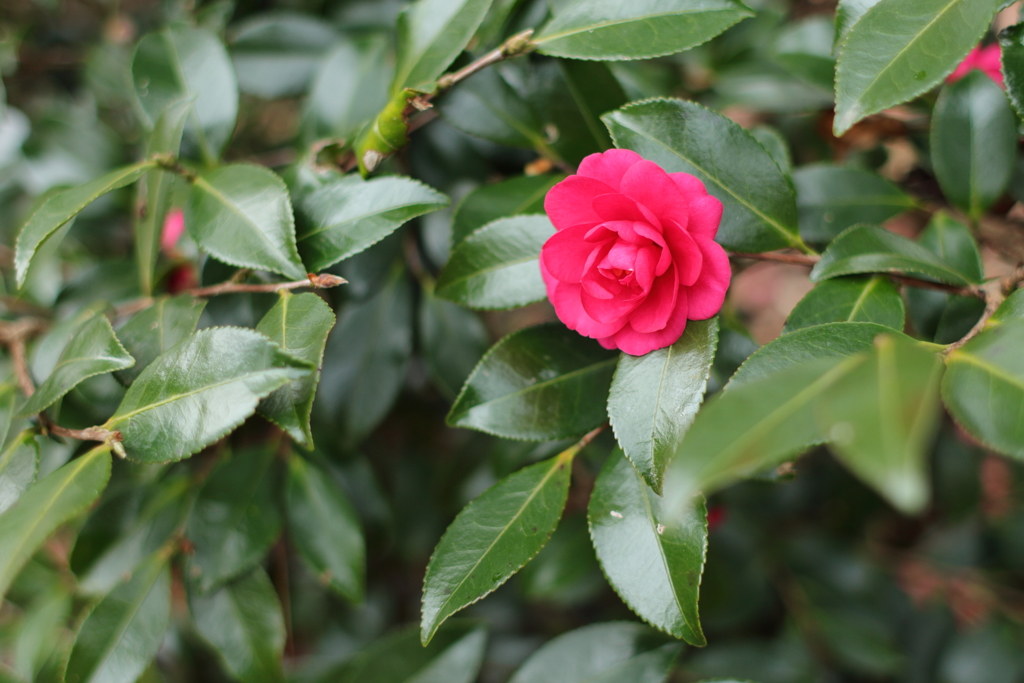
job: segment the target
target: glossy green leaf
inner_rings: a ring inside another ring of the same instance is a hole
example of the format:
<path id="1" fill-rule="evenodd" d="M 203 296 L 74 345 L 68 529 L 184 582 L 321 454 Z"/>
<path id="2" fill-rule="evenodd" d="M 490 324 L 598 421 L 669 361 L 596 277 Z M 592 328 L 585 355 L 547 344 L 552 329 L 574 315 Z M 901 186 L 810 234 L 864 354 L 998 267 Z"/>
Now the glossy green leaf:
<path id="1" fill-rule="evenodd" d="M 939 419 L 939 383 L 942 373 L 942 363 L 939 356 L 904 337 L 886 336 L 876 340 L 866 362 L 841 379 L 818 405 L 817 419 L 829 436 L 830 447 L 852 471 L 874 488 L 898 509 L 907 514 L 919 514 L 929 500 L 929 485 L 926 459 Z"/>
<path id="2" fill-rule="evenodd" d="M 259 401 L 278 388 L 313 371 L 309 365 L 285 353 L 265 337 L 253 331 L 236 328 L 215 328 L 200 331 L 173 347 L 150 364 L 130 387 L 120 405 L 104 427 L 122 432 L 124 448 L 131 459 L 144 462 L 167 462 L 188 457 L 227 434 L 254 412 Z"/>
<path id="3" fill-rule="evenodd" d="M 22 675 L 24 681 L 46 681 L 46 665 L 53 660 L 59 659 L 58 649 L 62 650 L 66 641 L 64 637 L 66 625 L 71 613 L 72 599 L 69 589 L 61 586 L 49 586 L 28 605 L 18 626 L 14 654 L 13 668 Z M 0 668 L 0 681 L 8 682 Z"/>
<path id="4" fill-rule="evenodd" d="M 478 315 L 455 304 L 440 299 L 424 291 L 420 302 L 419 315 L 419 330 L 425 362 L 436 386 L 447 399 L 454 400 L 466 379 L 489 346 L 489 336 L 486 328 Z"/>
<path id="5" fill-rule="evenodd" d="M 905 306 L 898 290 L 886 276 L 877 275 L 841 277 L 820 282 L 798 303 L 787 319 L 783 333 L 826 323 L 843 322 L 861 322 L 874 323 L 902 331 L 905 323 Z"/>
<path id="6" fill-rule="evenodd" d="M 110 475 L 111 461 L 108 447 L 104 445 L 96 448 L 44 477 L 33 486 L 10 508 L 0 514 L 0 596 L 4 595 L 11 583 L 28 559 L 59 526 L 79 514 L 96 499 L 105 487 Z"/>
<path id="7" fill-rule="evenodd" d="M 306 118 L 314 136 L 335 136 L 352 140 L 363 124 L 373 119 L 387 103 L 389 84 L 392 78 L 393 64 L 389 62 L 390 42 L 384 34 L 356 35 L 339 43 L 325 56 L 314 78 L 306 104 Z"/>
<path id="8" fill-rule="evenodd" d="M 0 454 L 0 514 L 12 507 L 25 492 L 35 481 L 38 469 L 39 455 L 39 447 L 32 432 L 26 431 L 15 438 Z"/>
<path id="9" fill-rule="evenodd" d="M 191 235 L 202 248 L 224 263 L 278 273 L 297 280 L 305 277 L 306 271 L 296 249 L 295 226 L 291 203 L 286 186 L 282 179 L 266 168 L 249 164 L 231 164 L 200 176 L 194 181 L 185 212 L 185 221 Z"/>
<path id="10" fill-rule="evenodd" d="M 524 214 L 539 214 L 544 212 L 544 200 L 549 190 L 558 182 L 564 179 L 564 175 L 540 175 L 538 176 L 521 176 L 500 182 L 480 187 L 469 193 L 456 208 L 452 224 L 450 244 L 453 250 L 467 237 L 479 228 L 499 218 L 508 217 Z"/>
<path id="11" fill-rule="evenodd" d="M 999 36 L 999 44 L 1001 48 L 1002 71 L 1006 88 L 1006 93 L 1010 102 L 1018 115 L 1024 117 L 1024 23 L 1020 23 L 1003 30 Z"/>
<path id="12" fill-rule="evenodd" d="M 815 282 L 844 275 L 864 273 L 908 273 L 932 281 L 958 285 L 969 285 L 969 279 L 953 269 L 927 249 L 912 241 L 876 226 L 858 225 L 847 230 L 834 240 L 811 271 L 811 280 Z"/>
<path id="13" fill-rule="evenodd" d="M 386 285 L 372 298 L 364 302 L 352 302 L 340 311 L 339 320 L 329 337 L 322 370 L 322 375 L 314 408 L 323 419 L 340 432 L 339 446 L 348 449 L 354 448 L 376 428 L 386 415 L 400 392 L 408 370 L 413 348 L 413 294 L 407 277 L 400 271 L 393 271 Z"/>
<path id="14" fill-rule="evenodd" d="M 706 321 L 688 321 L 683 335 L 674 345 L 639 356 L 621 355 L 612 382 L 608 404 L 610 422 L 618 442 L 632 463 L 656 492 L 661 490 L 662 476 L 670 458 L 674 455 L 687 429 L 692 422 L 703 399 L 718 342 L 718 319 L 714 318 Z"/>
<path id="15" fill-rule="evenodd" d="M 152 123 L 174 102 L 195 99 L 186 129 L 190 137 L 196 141 L 206 162 L 211 163 L 220 157 L 234 130 L 238 111 L 238 90 L 235 74 L 225 47 L 213 33 L 205 29 L 174 25 L 147 35 L 138 43 L 132 63 L 132 75 L 138 100 L 147 120 Z"/>
<path id="16" fill-rule="evenodd" d="M 448 123 L 466 133 L 501 145 L 546 150 L 548 141 L 537 116 L 529 104 L 505 81 L 497 70 L 492 68 L 483 70 L 457 86 L 441 100 L 438 110 Z"/>
<path id="17" fill-rule="evenodd" d="M 399 176 L 387 176 L 365 181 L 356 176 L 347 176 L 318 190 L 302 201 L 301 209 L 309 222 L 300 230 L 299 247 L 311 270 L 317 271 L 357 254 L 386 237 L 412 218 L 443 208 L 450 203 L 446 196 L 411 178 Z"/>
<path id="18" fill-rule="evenodd" d="M 589 154 L 603 152 L 613 146 L 607 128 L 601 121 L 601 116 L 626 104 L 629 100 L 606 63 L 576 60 L 548 60 L 531 66 L 526 92 L 530 103 L 536 110 L 554 157 L 563 159 L 570 167 L 575 167 Z"/>
<path id="19" fill-rule="evenodd" d="M 870 322 L 832 322 L 794 330 L 781 336 L 752 353 L 734 375 L 727 386 L 727 390 L 758 380 L 768 378 L 776 373 L 802 364 L 827 359 L 837 360 L 871 350 L 873 341 L 879 334 L 893 334 L 893 328 Z"/>
<path id="20" fill-rule="evenodd" d="M 305 91 L 322 57 L 338 40 L 338 32 L 328 23 L 303 14 L 277 11 L 273 13 L 253 16 L 233 27 L 231 34 L 231 55 L 240 91 L 267 99 L 299 95 Z"/>
<path id="21" fill-rule="evenodd" d="M 206 301 L 187 296 L 161 297 L 151 306 L 136 314 L 117 331 L 118 336 L 130 355 L 136 359 L 135 365 L 127 369 L 115 372 L 115 376 L 125 385 L 131 384 L 156 358 L 193 333 L 203 311 L 206 305 Z"/>
<path id="22" fill-rule="evenodd" d="M 908 5 L 904 0 L 882 0 L 865 12 L 849 31 L 840 47 L 836 72 L 836 114 L 834 122 L 835 135 L 840 136 L 865 117 L 918 96 L 941 82 L 982 38 L 998 6 L 998 0 L 919 0 Z"/>
<path id="23" fill-rule="evenodd" d="M 118 340 L 107 318 L 98 313 L 79 328 L 63 351 L 52 373 L 38 388 L 18 411 L 18 415 L 22 417 L 36 414 L 44 410 L 65 395 L 81 382 L 90 377 L 131 367 L 135 362 Z"/>
<path id="24" fill-rule="evenodd" d="M 236 680 L 245 683 L 282 683 L 286 680 L 282 669 L 282 658 L 286 637 L 284 616 L 274 587 L 264 571 L 257 567 L 253 571 L 207 595 L 190 595 L 189 603 L 196 630 L 212 646 L 225 670 Z"/>
<path id="25" fill-rule="evenodd" d="M 147 171 L 155 167 L 156 163 L 152 161 L 143 161 L 114 171 L 83 185 L 53 192 L 42 201 L 28 218 L 18 235 L 15 248 L 14 262 L 18 287 L 22 287 L 25 283 L 32 260 L 46 241 L 90 204 L 102 195 L 135 182 Z"/>
<path id="26" fill-rule="evenodd" d="M 872 7 L 877 4 L 881 0 L 839 0 L 838 6 L 836 10 L 835 25 L 835 37 L 834 42 L 836 51 L 843 40 L 857 21 Z"/>
<path id="27" fill-rule="evenodd" d="M 1007 189 L 1016 162 L 1017 120 L 1001 88 L 985 74 L 975 70 L 956 82 L 944 87 L 934 108 L 930 136 L 932 165 L 946 198 L 974 218 L 980 217 Z"/>
<path id="28" fill-rule="evenodd" d="M 473 622 L 455 621 L 442 626 L 428 646 L 421 645 L 417 628 L 412 626 L 377 641 L 359 653 L 332 675 L 330 680 L 339 683 L 474 683 L 483 662 L 487 637 L 486 630 Z"/>
<path id="29" fill-rule="evenodd" d="M 328 473 L 297 456 L 290 458 L 290 473 L 287 491 L 287 505 L 290 535 L 301 555 L 321 581 L 351 601 L 358 602 L 362 600 L 365 581 L 365 543 L 358 518 L 349 500 Z"/>
<path id="30" fill-rule="evenodd" d="M 802 245 L 797 228 L 797 210 L 793 186 L 768 153 L 750 134 L 734 122 L 693 102 L 659 99 L 630 105 L 603 117 L 617 146 L 628 148 L 659 164 L 668 172 L 687 172 L 704 182 L 709 192 L 723 202 L 724 209 L 717 239 L 724 247 L 740 251 L 757 252 Z"/>
<path id="31" fill-rule="evenodd" d="M 545 25 L 534 39 L 540 52 L 556 56 L 607 61 L 651 58 L 682 51 L 708 41 L 742 19 L 754 15 L 748 8 L 736 0 L 635 0 L 625 3 L 614 0 L 594 0 L 588 2 L 566 3 L 556 6 L 552 20 Z"/>
<path id="32" fill-rule="evenodd" d="M 792 176 L 797 192 L 797 204 L 799 215 L 800 234 L 806 240 L 813 243 L 828 243 L 844 230 L 857 223 L 880 223 L 914 206 L 913 200 L 892 183 L 873 173 L 855 168 L 820 164 L 798 168 Z"/>
<path id="33" fill-rule="evenodd" d="M 90 596 L 104 596 L 133 573 L 141 563 L 166 544 L 173 534 L 180 533 L 191 505 L 193 484 L 188 477 L 171 475 L 145 488 L 140 506 L 131 515 L 115 539 L 105 547 L 83 567 L 75 570 L 79 577 L 78 592 Z M 102 528 L 105 517 L 98 512 L 90 518 L 91 532 L 110 533 L 110 527 Z M 79 535 L 73 562 L 89 549 L 78 549 L 78 543 L 88 543 L 89 539 Z"/>
<path id="34" fill-rule="evenodd" d="M 278 504 L 275 482 L 279 481 L 272 449 L 241 451 L 221 464 L 208 478 L 199 492 L 186 528 L 186 535 L 195 547 L 187 568 L 188 575 L 200 592 L 204 593 L 248 572 L 262 560 L 279 535 L 283 524 Z"/>
<path id="35" fill-rule="evenodd" d="M 137 680 L 155 656 L 162 644 L 171 619 L 171 580 L 167 551 L 156 554 L 134 573 L 129 581 L 117 587 L 96 606 L 82 624 L 68 663 L 65 681 L 69 683 L 132 683 Z"/>
<path id="36" fill-rule="evenodd" d="M 1007 297 L 989 319 L 987 326 L 991 327 L 1015 320 L 1024 320 L 1024 289 L 1018 289 Z"/>
<path id="37" fill-rule="evenodd" d="M 392 86 L 392 95 L 404 88 L 428 87 L 454 60 L 462 51 L 478 28 L 490 6 L 492 0 L 417 0 L 403 11 L 398 20 L 398 50 L 396 71 Z"/>
<path id="38" fill-rule="evenodd" d="M 972 282 L 979 282 L 984 278 L 983 266 L 977 244 L 969 228 L 942 211 L 934 213 L 926 228 L 917 239 L 919 243 L 937 256 L 949 266 Z"/>
<path id="39" fill-rule="evenodd" d="M 606 589 L 607 584 L 602 574 L 593 549 L 585 515 L 574 514 L 563 518 L 548 543 L 517 575 L 517 584 L 526 598 L 531 601 L 570 606 L 584 604 Z"/>
<path id="40" fill-rule="evenodd" d="M 611 585 L 630 608 L 651 625 L 697 646 L 707 644 L 698 617 L 698 595 L 707 549 L 707 522 L 704 501 L 698 498 L 685 515 L 673 517 L 669 524 L 670 510 L 663 509 L 662 498 L 652 490 L 620 450 L 616 449 L 606 462 L 595 484 L 588 508 L 588 516 L 592 540 L 601 566 Z"/>
<path id="41" fill-rule="evenodd" d="M 648 627 L 632 622 L 609 622 L 589 625 L 562 635 L 546 643 L 529 657 L 513 676 L 508 683 L 620 683 L 627 680 L 636 683 L 662 683 L 667 678 L 681 647 L 675 643 L 658 646 L 658 641 L 652 639 L 653 633 Z"/>
<path id="42" fill-rule="evenodd" d="M 778 130 L 766 125 L 757 125 L 748 132 L 763 146 L 785 175 L 792 176 L 793 164 L 788 142 Z"/>
<path id="43" fill-rule="evenodd" d="M 545 215 L 525 215 L 498 219 L 475 231 L 456 247 L 437 282 L 436 295 L 475 309 L 504 309 L 527 305 L 545 299 L 547 294 L 540 270 L 539 257 L 542 246 L 556 231 Z"/>
<path id="44" fill-rule="evenodd" d="M 421 626 L 421 641 L 428 644 L 440 625 L 451 615 L 494 591 L 540 551 L 554 532 L 567 500 L 573 449 L 558 456 L 522 469 L 491 487 L 463 509 L 449 527 L 435 549 L 427 569 L 424 581 Z"/>
<path id="45" fill-rule="evenodd" d="M 145 295 L 151 294 L 154 283 L 156 263 L 159 251 L 162 232 L 175 179 L 175 173 L 157 168 L 147 172 L 137 187 L 136 203 L 139 208 L 135 213 L 134 220 L 135 253 L 141 289 Z M 185 125 L 195 100 L 189 99 L 172 103 L 157 119 L 153 130 L 149 135 L 146 146 L 146 155 L 149 159 L 158 154 L 178 156 Z"/>
<path id="46" fill-rule="evenodd" d="M 814 417 L 816 405 L 833 385 L 863 361 L 859 355 L 847 359 L 825 358 L 801 363 L 728 389 L 707 402 L 688 431 L 679 450 L 667 470 L 664 489 L 669 520 L 674 511 L 681 512 L 697 492 L 707 496 L 726 485 L 777 464 L 827 440 Z"/>
<path id="47" fill-rule="evenodd" d="M 1000 324 L 984 332 L 949 354 L 946 360 L 947 370 L 942 382 L 942 398 L 947 408 L 957 423 L 989 448 L 1017 458 L 1024 458 L 1024 354 L 1020 353 L 1024 345 L 1024 322 L 1017 320 L 1003 320 Z"/>
<path id="48" fill-rule="evenodd" d="M 449 425 L 477 430 L 508 438 L 535 440 L 553 440 L 581 435 L 603 423 L 607 418 L 606 402 L 617 355 L 559 324 L 545 324 L 515 332 L 497 343 L 483 358 L 468 379 L 447 418 Z"/>
<path id="49" fill-rule="evenodd" d="M 276 305 L 261 320 L 255 329 L 277 344 L 281 349 L 294 357 L 307 362 L 317 369 L 301 379 L 294 379 L 287 385 L 277 390 L 261 401 L 258 411 L 283 429 L 299 444 L 308 449 L 313 449 L 313 440 L 309 423 L 327 338 L 336 321 L 330 306 L 320 297 L 310 292 L 295 295 L 283 290 Z"/>
<path id="50" fill-rule="evenodd" d="M 8 382 L 0 385 L 0 444 L 6 443 L 12 427 L 15 423 L 15 409 L 20 400 L 19 390 L 16 387 L 12 377 Z"/>

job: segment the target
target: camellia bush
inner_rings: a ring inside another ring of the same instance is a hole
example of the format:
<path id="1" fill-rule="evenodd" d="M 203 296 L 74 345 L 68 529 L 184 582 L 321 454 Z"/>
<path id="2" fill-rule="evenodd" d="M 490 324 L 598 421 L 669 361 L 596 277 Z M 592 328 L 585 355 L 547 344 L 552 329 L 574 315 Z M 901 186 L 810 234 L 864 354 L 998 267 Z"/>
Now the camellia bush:
<path id="1" fill-rule="evenodd" d="M 1024 109 L 1024 28 L 1018 6 L 996 0 L 562 0 L 5 0 L 0 8 L 0 266 L 0 682 L 511 683 L 807 682 L 1014 683 L 1024 679 L 1024 217 L 1024 160 L 1018 147 Z"/>

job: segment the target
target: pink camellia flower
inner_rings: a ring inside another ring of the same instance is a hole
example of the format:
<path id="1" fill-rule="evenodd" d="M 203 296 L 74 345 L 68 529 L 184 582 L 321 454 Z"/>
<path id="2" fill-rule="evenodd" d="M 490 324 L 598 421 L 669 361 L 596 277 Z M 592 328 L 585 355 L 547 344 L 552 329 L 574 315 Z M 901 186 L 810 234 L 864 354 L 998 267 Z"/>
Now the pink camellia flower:
<path id="1" fill-rule="evenodd" d="M 721 220 L 722 204 L 707 192 L 700 179 L 685 173 L 666 173 L 661 167 L 629 150 L 615 149 L 585 157 L 577 173 L 556 184 L 545 197 L 545 211 L 558 231 L 542 246 L 540 265 L 549 298 L 561 322 L 582 335 L 596 339 L 607 349 L 617 348 L 631 355 L 640 355 L 674 344 L 683 334 L 687 319 L 700 320 L 714 316 L 721 309 L 731 277 L 730 263 L 724 249 L 713 241 Z"/>
<path id="2" fill-rule="evenodd" d="M 161 247 L 164 252 L 171 252 L 183 234 L 185 229 L 185 224 L 183 210 L 179 208 L 173 208 L 166 214 L 162 230 L 161 239 Z"/>
<path id="3" fill-rule="evenodd" d="M 1001 68 L 1001 50 L 999 44 L 994 44 L 984 47 L 978 46 L 974 48 L 946 80 L 951 83 L 963 78 L 971 71 L 976 69 L 983 72 L 999 85 L 1005 88 Z"/>

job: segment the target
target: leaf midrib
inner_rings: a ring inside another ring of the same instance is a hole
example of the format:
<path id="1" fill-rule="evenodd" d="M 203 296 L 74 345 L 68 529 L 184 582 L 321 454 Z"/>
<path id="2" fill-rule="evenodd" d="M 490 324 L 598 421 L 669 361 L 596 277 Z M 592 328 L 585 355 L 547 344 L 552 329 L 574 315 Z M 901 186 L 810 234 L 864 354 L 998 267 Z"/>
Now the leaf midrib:
<path id="1" fill-rule="evenodd" d="M 435 205 L 427 202 L 415 202 L 413 203 L 403 204 L 382 209 L 375 209 L 365 213 L 347 219 L 322 226 L 304 233 L 296 239 L 299 242 L 324 232 L 332 231 L 352 223 L 358 222 L 371 217 L 381 215 L 393 211 L 411 208 L 429 207 Z M 443 204 L 443 202 L 438 202 L 435 204 Z"/>
<path id="2" fill-rule="evenodd" d="M 587 24 L 581 27 L 550 34 L 543 34 L 534 41 L 537 45 L 542 45 L 547 42 L 564 38 L 571 36 L 626 24 L 645 22 L 651 20 L 665 17 L 682 16 L 694 14 L 711 14 L 725 12 L 737 12 L 739 8 L 733 8 L 682 10 L 646 15 L 645 16 L 598 23 Z"/>
<path id="3" fill-rule="evenodd" d="M 152 580 L 145 591 L 140 591 L 141 599 L 133 600 L 129 605 L 131 609 L 126 611 L 126 617 L 119 622 L 116 631 L 116 637 L 112 639 L 102 656 L 96 660 L 96 665 L 89 673 L 88 682 L 92 683 L 94 674 L 103 668 L 103 666 L 109 659 L 138 615 L 140 609 L 153 590 L 163 570 L 163 564 L 154 573 Z"/>
<path id="4" fill-rule="evenodd" d="M 871 278 L 863 289 L 854 303 L 852 308 L 846 319 L 847 322 L 853 322 L 856 315 L 861 308 L 868 295 L 877 285 L 881 280 L 880 276 L 876 276 Z"/>
<path id="5" fill-rule="evenodd" d="M 981 359 L 977 355 L 961 350 L 955 352 L 949 359 L 949 363 L 960 361 L 973 365 L 985 371 L 994 378 L 998 380 L 1017 387 L 1024 393 L 1024 380 L 1019 379 L 1005 370 L 996 365 Z"/>
<path id="6" fill-rule="evenodd" d="M 535 383 L 523 388 L 477 404 L 473 406 L 462 415 L 466 415 L 474 410 L 483 406 L 488 406 L 503 402 L 526 393 L 584 374 L 595 371 L 607 365 L 617 363 L 619 358 L 615 357 L 604 361 L 597 362 L 541 382 Z"/>

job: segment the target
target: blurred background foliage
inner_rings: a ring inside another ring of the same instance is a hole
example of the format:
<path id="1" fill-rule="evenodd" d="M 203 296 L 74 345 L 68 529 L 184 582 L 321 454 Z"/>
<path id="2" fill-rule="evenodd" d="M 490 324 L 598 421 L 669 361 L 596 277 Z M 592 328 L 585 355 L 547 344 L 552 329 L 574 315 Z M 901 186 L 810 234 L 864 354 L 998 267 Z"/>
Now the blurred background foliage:
<path id="1" fill-rule="evenodd" d="M 898 514 L 821 450 L 801 459 L 794 471 L 736 485 L 709 499 L 711 527 L 700 605 L 708 647 L 683 649 L 671 679 L 734 678 L 770 683 L 893 681 L 905 683 L 1010 683 L 1024 679 L 1024 467 L 976 448 L 947 418 L 932 453 L 934 500 L 926 514 L 911 520 Z M 481 317 L 431 296 L 433 279 L 447 258 L 453 208 L 426 216 L 332 270 L 351 283 L 330 293 L 340 319 L 328 346 L 314 419 L 315 455 L 350 495 L 364 527 L 368 552 L 366 598 L 355 606 L 335 595 L 294 556 L 287 536 L 278 540 L 266 566 L 287 617 L 286 670 L 295 682 L 338 681 L 338 667 L 375 640 L 418 622 L 422 579 L 430 552 L 459 509 L 500 477 L 569 445 L 510 442 L 444 427 L 445 414 L 458 388 L 489 344 L 507 332 L 554 317 L 546 304 Z M 32 203 L 50 188 L 85 182 L 140 157 L 145 143 L 129 68 L 137 39 L 171 21 L 194 22 L 224 36 L 242 92 L 238 125 L 225 159 L 274 167 L 301 194 L 311 154 L 331 154 L 330 142 L 382 107 L 390 78 L 399 0 L 120 0 L 4 0 L 0 7 L 0 65 L 6 97 L 0 120 L 0 241 L 9 246 Z M 753 0 L 756 14 L 707 44 L 667 58 L 611 64 L 583 77 L 600 89 L 609 109 L 636 99 L 669 95 L 699 100 L 752 130 L 781 163 L 798 167 L 829 160 L 879 172 L 924 204 L 941 198 L 928 157 L 927 116 L 934 94 L 862 122 L 840 140 L 832 136 L 834 3 L 827 0 Z M 542 554 L 495 594 L 464 612 L 490 627 L 480 682 L 503 682 L 527 656 L 555 636 L 594 622 L 636 619 L 602 578 L 586 530 L 587 492 L 613 444 L 606 433 L 577 458 L 566 518 Z M 117 461 L 111 485 L 71 555 L 70 534 L 54 538 L 21 575 L 0 611 L 0 661 L 52 681 L 54 653 L 70 636 L 63 618 L 73 608 L 71 572 L 141 516 L 153 468 Z M 30 275 L 27 299 L 3 298 L 9 308 L 41 306 L 69 313 L 98 298 L 114 302 L 135 297 L 130 191 L 119 191 L 92 204 Z M 438 103 L 440 117 L 414 133 L 407 149 L 385 163 L 460 200 L 483 183 L 551 167 L 533 151 L 482 141 L 447 122 L 445 108 L 458 106 L 454 95 Z M 810 287 L 804 269 L 760 263 L 737 276 L 726 310 L 711 388 L 720 387 L 744 357 L 779 333 L 790 310 Z M 593 134 L 565 104 L 563 74 L 553 58 L 532 55 L 491 71 L 526 98 L 556 157 L 572 165 L 594 148 Z M 175 590 L 175 624 L 143 682 L 210 682 L 230 680 L 185 618 L 184 596 Z M 84 382 L 63 401 L 62 421 L 72 426 L 95 424 L 116 406 L 120 390 L 108 375 Z M 470 47 L 475 55 L 546 16 L 546 0 L 501 0 L 512 12 L 485 22 Z M 254 326 L 276 297 L 240 294 L 211 299 L 201 323 Z M 1023 175 L 991 213 L 1010 218 L 980 223 L 981 234 L 1015 254 L 1024 252 L 1016 198 L 1024 199 Z M 220 283 L 234 271 L 210 258 L 199 273 L 191 271 L 197 249 L 186 239 L 161 264 L 166 282 Z M 944 302 L 916 290 L 908 313 L 920 331 L 958 324 Z M 255 419 L 235 435 L 231 448 L 264 447 L 277 433 Z M 911 209 L 886 225 L 910 237 L 921 231 L 928 214 Z M 40 475 L 65 462 L 71 447 L 46 441 Z M 206 452 L 181 466 L 187 473 L 210 468 L 218 454 Z M 419 657 L 417 637 L 396 644 L 395 657 Z M 41 369 L 56 361 L 43 348 L 32 359 Z M 986 266 L 998 259 L 994 250 L 982 248 Z M 1015 6 L 1000 21 L 1016 22 Z"/>

